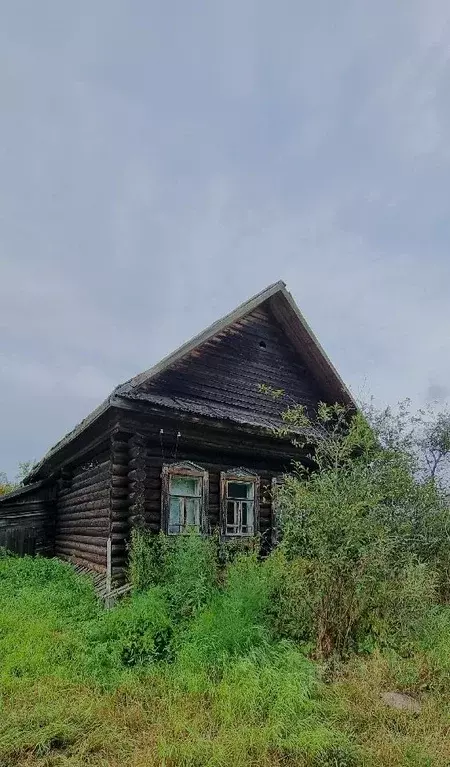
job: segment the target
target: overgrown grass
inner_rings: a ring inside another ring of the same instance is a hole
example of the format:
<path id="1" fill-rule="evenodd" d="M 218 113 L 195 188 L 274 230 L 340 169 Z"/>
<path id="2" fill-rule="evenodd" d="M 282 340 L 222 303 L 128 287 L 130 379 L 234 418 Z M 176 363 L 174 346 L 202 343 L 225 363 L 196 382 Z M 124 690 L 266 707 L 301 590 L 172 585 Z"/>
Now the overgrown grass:
<path id="1" fill-rule="evenodd" d="M 0 557 L 0 767 L 77 767 L 81 765 L 173 767 L 241 767 L 275 765 L 353 767 L 368 765 L 449 766 L 450 756 L 447 733 L 450 721 L 450 610 L 442 608 L 431 611 L 404 656 L 391 648 L 357 657 L 334 669 L 313 663 L 295 643 L 280 638 L 274 616 L 272 563 L 259 563 L 254 554 L 238 555 L 219 578 L 210 546 L 188 537 L 164 554 L 157 585 L 146 584 L 107 612 L 97 601 L 89 579 L 75 575 L 70 566 L 54 560 Z M 391 689 L 409 692 L 422 700 L 420 715 L 388 709 L 380 699 L 381 692 Z"/>

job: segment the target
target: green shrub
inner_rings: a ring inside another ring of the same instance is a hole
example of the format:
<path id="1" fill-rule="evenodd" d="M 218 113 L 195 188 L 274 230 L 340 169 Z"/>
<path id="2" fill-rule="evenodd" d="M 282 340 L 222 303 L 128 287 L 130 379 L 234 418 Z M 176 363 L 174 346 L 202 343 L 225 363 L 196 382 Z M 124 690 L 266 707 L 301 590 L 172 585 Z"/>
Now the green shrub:
<path id="1" fill-rule="evenodd" d="M 162 549 L 163 539 L 161 535 L 157 535 L 141 527 L 134 527 L 131 532 L 131 537 L 129 549 L 129 579 L 135 591 L 144 591 L 160 582 L 161 573 L 164 563 L 164 553 Z"/>
<path id="2" fill-rule="evenodd" d="M 286 561 L 278 560 L 281 570 L 276 604 L 281 607 L 274 621 L 282 635 L 313 643 L 318 657 L 327 657 L 335 653 L 342 655 L 353 649 L 369 649 L 374 642 L 388 642 L 391 635 L 410 633 L 434 597 L 434 573 L 419 557 L 423 526 L 418 532 L 418 509 L 431 518 L 437 500 L 430 488 L 420 485 L 414 475 L 410 456 L 398 450 L 382 449 L 375 439 L 372 431 L 361 415 L 349 417 L 344 409 L 319 407 L 318 423 L 311 424 L 302 408 L 298 414 L 303 426 L 312 430 L 311 439 L 316 438 L 316 471 L 308 472 L 299 465 L 292 475 L 287 475 L 276 499 L 282 535 L 281 549 Z M 290 410 L 289 418 L 295 422 L 295 410 Z"/>
<path id="3" fill-rule="evenodd" d="M 195 615 L 208 603 L 215 593 L 218 579 L 216 553 L 213 541 L 207 538 L 203 538 L 195 533 L 179 536 L 165 540 L 165 560 L 163 573 L 165 593 L 170 604 L 175 620 L 183 621 Z"/>
<path id="4" fill-rule="evenodd" d="M 211 539 L 215 542 L 217 561 L 220 567 L 223 568 L 230 564 L 239 556 L 245 554 L 259 554 L 261 550 L 261 535 L 258 534 L 247 538 L 236 538 L 224 539 L 217 530 Z"/>
<path id="5" fill-rule="evenodd" d="M 422 622 L 420 635 L 416 645 L 416 660 L 421 666 L 420 673 L 422 685 L 427 688 L 437 690 L 448 696 L 450 692 L 450 607 L 437 607 L 429 611 Z"/>
<path id="6" fill-rule="evenodd" d="M 157 585 L 162 588 L 171 607 L 173 616 L 176 621 L 185 620 L 198 612 L 212 596 L 218 583 L 218 567 L 216 546 L 215 541 L 192 533 L 186 535 L 169 537 L 161 533 L 155 535 L 143 529 L 136 529 L 132 534 L 130 557 L 130 571 L 131 581 L 136 591 L 143 591 Z"/>
<path id="7" fill-rule="evenodd" d="M 83 639 L 87 652 L 87 669 L 90 676 L 103 682 L 115 681 L 125 668 L 140 668 L 158 661 L 169 661 L 172 657 L 172 640 L 174 628 L 169 613 L 167 602 L 160 588 L 156 587 L 144 593 L 137 594 L 118 603 L 113 609 L 104 612 L 95 620 L 84 625 Z"/>

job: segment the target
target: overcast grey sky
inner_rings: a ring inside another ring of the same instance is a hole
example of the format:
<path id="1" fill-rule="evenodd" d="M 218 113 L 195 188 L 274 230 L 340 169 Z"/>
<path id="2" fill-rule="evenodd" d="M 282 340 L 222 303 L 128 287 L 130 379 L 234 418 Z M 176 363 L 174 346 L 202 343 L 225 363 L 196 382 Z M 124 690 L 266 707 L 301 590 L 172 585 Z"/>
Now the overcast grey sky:
<path id="1" fill-rule="evenodd" d="M 224 313 L 273 281 L 282 277 L 346 382 L 357 396 L 373 394 L 384 404 L 410 395 L 417 403 L 450 396 L 450 135 L 450 3 L 446 0 L 197 0 L 66 0 L 0 0 L 0 468 L 14 475 L 18 461 L 38 457 L 105 397 L 115 385 L 150 365 Z"/>

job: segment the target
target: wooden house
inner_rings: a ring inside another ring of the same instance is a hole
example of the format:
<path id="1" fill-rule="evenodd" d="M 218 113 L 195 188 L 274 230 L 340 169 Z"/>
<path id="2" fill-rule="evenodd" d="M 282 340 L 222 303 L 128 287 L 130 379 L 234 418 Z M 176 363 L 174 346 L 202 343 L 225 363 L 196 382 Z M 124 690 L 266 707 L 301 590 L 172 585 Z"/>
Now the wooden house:
<path id="1" fill-rule="evenodd" d="M 277 282 L 246 302 L 150 369 L 121 384 L 89 415 L 49 451 L 26 478 L 24 486 L 0 499 L 0 546 L 57 556 L 102 573 L 113 583 L 123 579 L 127 561 L 127 544 L 132 526 L 141 521 L 152 530 L 176 535 L 191 527 L 206 533 L 218 528 L 222 536 L 243 537 L 259 533 L 270 539 L 273 526 L 270 492 L 272 481 L 288 469 L 296 451 L 290 442 L 274 434 L 287 400 L 274 400 L 259 390 L 262 383 L 284 391 L 287 398 L 313 410 L 319 401 L 338 402 L 353 406 L 353 399 L 307 324 L 283 282 Z"/>

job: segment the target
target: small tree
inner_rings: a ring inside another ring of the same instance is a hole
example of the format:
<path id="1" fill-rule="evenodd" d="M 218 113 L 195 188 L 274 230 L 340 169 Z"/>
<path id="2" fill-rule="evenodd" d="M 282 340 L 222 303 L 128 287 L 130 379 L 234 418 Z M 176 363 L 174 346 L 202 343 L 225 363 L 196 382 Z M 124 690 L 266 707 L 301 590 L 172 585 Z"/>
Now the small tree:
<path id="1" fill-rule="evenodd" d="M 16 477 L 16 483 L 19 485 L 23 485 L 24 481 L 27 476 L 31 471 L 36 464 L 34 460 L 25 461 L 19 462 L 19 466 L 18 471 Z"/>
<path id="2" fill-rule="evenodd" d="M 5 472 L 0 472 L 0 496 L 5 495 L 13 490 L 15 486 L 13 483 L 9 482 L 8 478 Z"/>
<path id="3" fill-rule="evenodd" d="M 433 479 L 439 481 L 444 488 L 450 484 L 450 409 L 439 410 L 437 404 L 430 404 L 427 408 L 421 409 L 416 413 L 412 413 L 410 400 L 406 399 L 398 404 L 395 409 L 388 407 L 382 410 L 377 410 L 372 402 L 364 408 L 365 415 L 381 444 L 385 447 L 399 449 L 408 454 L 415 463 L 415 472 L 424 479 Z"/>
<path id="4" fill-rule="evenodd" d="M 311 419 L 302 406 L 291 407 L 285 412 L 283 435 L 291 434 L 294 441 L 308 452 L 315 465 L 311 471 L 298 462 L 278 492 L 276 500 L 282 536 L 280 550 L 291 572 L 280 581 L 280 602 L 287 613 L 295 608 L 304 624 L 300 631 L 306 640 L 314 639 L 316 654 L 321 657 L 344 653 L 352 646 L 375 640 L 382 642 L 389 632 L 406 632 L 412 615 L 416 617 L 427 605 L 433 592 L 433 578 L 424 553 L 425 518 L 429 520 L 442 513 L 442 505 L 434 483 L 421 483 L 416 479 L 413 455 L 392 442 L 383 446 L 365 416 L 338 405 L 332 406 L 321 404 L 315 417 Z M 292 590 L 293 569 L 298 574 L 297 603 L 283 599 L 283 590 Z"/>
<path id="5" fill-rule="evenodd" d="M 19 462 L 19 467 L 18 472 L 14 481 L 9 481 L 5 472 L 0 472 L 0 495 L 4 495 L 11 492 L 18 487 L 22 485 L 25 478 L 32 469 L 35 464 L 35 462 L 31 460 L 23 462 Z"/>
<path id="6" fill-rule="evenodd" d="M 450 455 L 450 412 L 447 410 L 438 412 L 426 411 L 421 414 L 421 424 L 422 428 L 419 434 L 418 445 L 422 452 L 423 456 L 428 472 L 429 477 L 433 479 L 441 478 L 445 484 L 449 481 Z"/>

